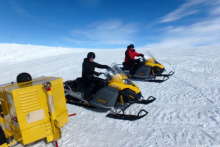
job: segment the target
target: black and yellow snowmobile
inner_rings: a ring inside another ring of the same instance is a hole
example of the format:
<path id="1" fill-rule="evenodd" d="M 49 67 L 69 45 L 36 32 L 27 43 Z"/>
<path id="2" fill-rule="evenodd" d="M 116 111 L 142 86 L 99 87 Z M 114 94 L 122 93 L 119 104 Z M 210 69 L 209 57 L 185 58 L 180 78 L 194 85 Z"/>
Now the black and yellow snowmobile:
<path id="1" fill-rule="evenodd" d="M 156 82 L 160 83 L 165 81 L 169 79 L 169 76 L 173 75 L 174 73 L 175 72 L 171 71 L 167 74 L 164 74 L 164 71 L 166 71 L 163 65 L 157 61 L 155 57 L 149 52 L 147 52 L 141 60 L 139 66 L 135 71 L 135 73 L 132 77 L 132 78 L 137 79 L 144 79 L 144 81 L 151 82 Z M 121 69 L 123 70 L 126 75 L 129 75 L 130 71 L 130 66 L 128 66 L 123 62 Z M 162 78 L 162 79 L 160 78 L 161 76 Z"/>
<path id="2" fill-rule="evenodd" d="M 104 73 L 103 74 L 107 77 L 104 81 L 104 87 L 101 88 L 96 91 L 90 101 L 87 101 L 83 99 L 85 90 L 89 87 L 84 83 L 84 82 L 82 78 L 77 78 L 76 80 L 72 81 L 68 81 L 64 82 L 64 88 L 67 100 L 67 103 L 79 105 L 95 106 L 94 107 L 103 109 L 110 110 L 110 113 L 106 115 L 109 117 L 119 119 L 130 120 L 134 120 L 139 119 L 147 115 L 148 113 L 147 111 L 143 110 L 143 109 L 139 111 L 137 115 L 129 115 L 125 114 L 125 111 L 131 104 L 136 103 L 147 104 L 152 103 L 155 99 L 157 99 L 152 96 L 151 95 L 148 99 L 144 99 L 142 95 L 140 90 L 136 84 L 128 79 L 124 72 L 115 64 L 114 64 Z M 120 110 L 119 112 L 117 111 Z"/>

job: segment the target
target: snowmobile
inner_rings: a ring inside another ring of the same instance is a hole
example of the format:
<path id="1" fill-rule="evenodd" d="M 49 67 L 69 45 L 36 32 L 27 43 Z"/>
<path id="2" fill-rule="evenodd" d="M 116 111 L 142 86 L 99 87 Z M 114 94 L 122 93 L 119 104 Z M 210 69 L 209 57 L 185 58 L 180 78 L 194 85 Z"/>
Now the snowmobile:
<path id="1" fill-rule="evenodd" d="M 142 95 L 140 90 L 136 84 L 128 79 L 124 72 L 115 64 L 111 64 L 113 65 L 103 73 L 105 75 L 106 79 L 102 79 L 104 80 L 104 86 L 97 90 L 90 101 L 83 99 L 85 90 L 89 87 L 85 84 L 85 83 L 82 78 L 77 78 L 76 80 L 64 82 L 64 89 L 67 100 L 67 103 L 79 105 L 85 105 L 103 109 L 106 110 L 110 110 L 110 112 L 106 116 L 111 118 L 129 120 L 136 120 L 141 118 L 147 115 L 148 113 L 146 110 L 142 109 L 139 111 L 137 115 L 129 115 L 125 114 L 125 111 L 131 104 L 136 103 L 147 104 L 151 103 L 155 100 L 157 99 L 152 96 L 151 95 L 148 99 L 144 99 Z"/>
<path id="2" fill-rule="evenodd" d="M 136 69 L 135 73 L 132 77 L 132 78 L 137 79 L 144 79 L 144 81 L 151 82 L 155 82 L 160 83 L 165 81 L 169 79 L 169 76 L 173 75 L 174 73 L 175 72 L 171 71 L 167 74 L 163 74 L 163 73 L 165 70 L 164 66 L 155 59 L 152 54 L 148 51 L 140 61 L 139 67 Z M 126 65 L 126 64 L 124 61 L 121 68 L 127 76 L 130 72 L 130 66 Z M 162 77 L 162 79 L 158 79 L 157 77 Z"/>

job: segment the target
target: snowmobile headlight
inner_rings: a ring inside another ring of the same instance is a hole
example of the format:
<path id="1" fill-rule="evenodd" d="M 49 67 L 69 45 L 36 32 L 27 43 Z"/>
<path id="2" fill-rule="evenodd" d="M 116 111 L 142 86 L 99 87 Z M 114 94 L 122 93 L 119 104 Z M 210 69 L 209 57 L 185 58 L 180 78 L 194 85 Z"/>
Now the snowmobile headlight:
<path id="1" fill-rule="evenodd" d="M 130 81 L 126 79 L 124 79 L 122 80 L 124 84 L 131 85 L 132 85 L 134 84 Z"/>

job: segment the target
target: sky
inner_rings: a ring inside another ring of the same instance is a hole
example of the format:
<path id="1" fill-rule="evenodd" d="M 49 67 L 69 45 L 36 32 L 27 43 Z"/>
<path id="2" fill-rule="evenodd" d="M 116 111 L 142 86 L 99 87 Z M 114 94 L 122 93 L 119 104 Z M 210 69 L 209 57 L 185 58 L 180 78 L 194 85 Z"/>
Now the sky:
<path id="1" fill-rule="evenodd" d="M 0 0 L 0 43 L 10 43 L 27 44 L 51 46 L 71 47 L 82 48 L 125 48 L 131 43 L 138 47 L 167 47 L 190 46 L 199 46 L 220 45 L 220 0 Z"/>

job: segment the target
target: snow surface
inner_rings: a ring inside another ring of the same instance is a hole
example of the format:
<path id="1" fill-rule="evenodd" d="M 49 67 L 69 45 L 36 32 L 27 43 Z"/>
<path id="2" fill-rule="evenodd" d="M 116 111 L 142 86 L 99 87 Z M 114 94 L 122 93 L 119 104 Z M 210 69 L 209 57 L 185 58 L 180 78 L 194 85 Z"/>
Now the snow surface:
<path id="1" fill-rule="evenodd" d="M 153 103 L 148 105 L 138 104 L 133 104 L 128 110 L 129 113 L 136 114 L 141 108 L 150 112 L 147 116 L 139 120 L 133 121 L 117 120 L 105 117 L 107 112 L 97 109 L 71 105 L 67 104 L 69 114 L 76 113 L 76 116 L 69 117 L 69 121 L 62 129 L 62 137 L 58 142 L 60 147 L 148 147 L 152 146 L 171 147 L 182 146 L 180 147 L 197 146 L 220 146 L 220 75 L 220 46 L 210 47 L 185 48 L 137 49 L 138 52 L 144 53 L 149 50 L 165 67 L 169 71 L 173 70 L 175 73 L 169 80 L 162 83 L 149 83 L 138 80 L 133 81 L 139 86 L 144 97 L 153 96 L 158 99 Z M 63 81 L 77 78 L 81 76 L 82 62 L 87 53 L 91 51 L 96 52 L 96 57 L 95 61 L 101 64 L 121 63 L 124 58 L 124 54 L 125 50 L 120 49 L 114 50 L 98 50 L 78 49 L 27 45 L 11 44 L 0 44 L 0 67 L 1 71 L 0 84 L 8 83 L 14 81 L 19 73 L 24 72 L 29 72 L 33 77 L 42 76 L 50 76 L 63 77 Z M 42 140 L 26 146 L 38 147 L 43 146 L 51 147 L 55 145 Z M 17 144 L 16 147 L 22 146 L 21 144 Z M 98 71 L 104 71 L 101 69 L 95 69 Z"/>

